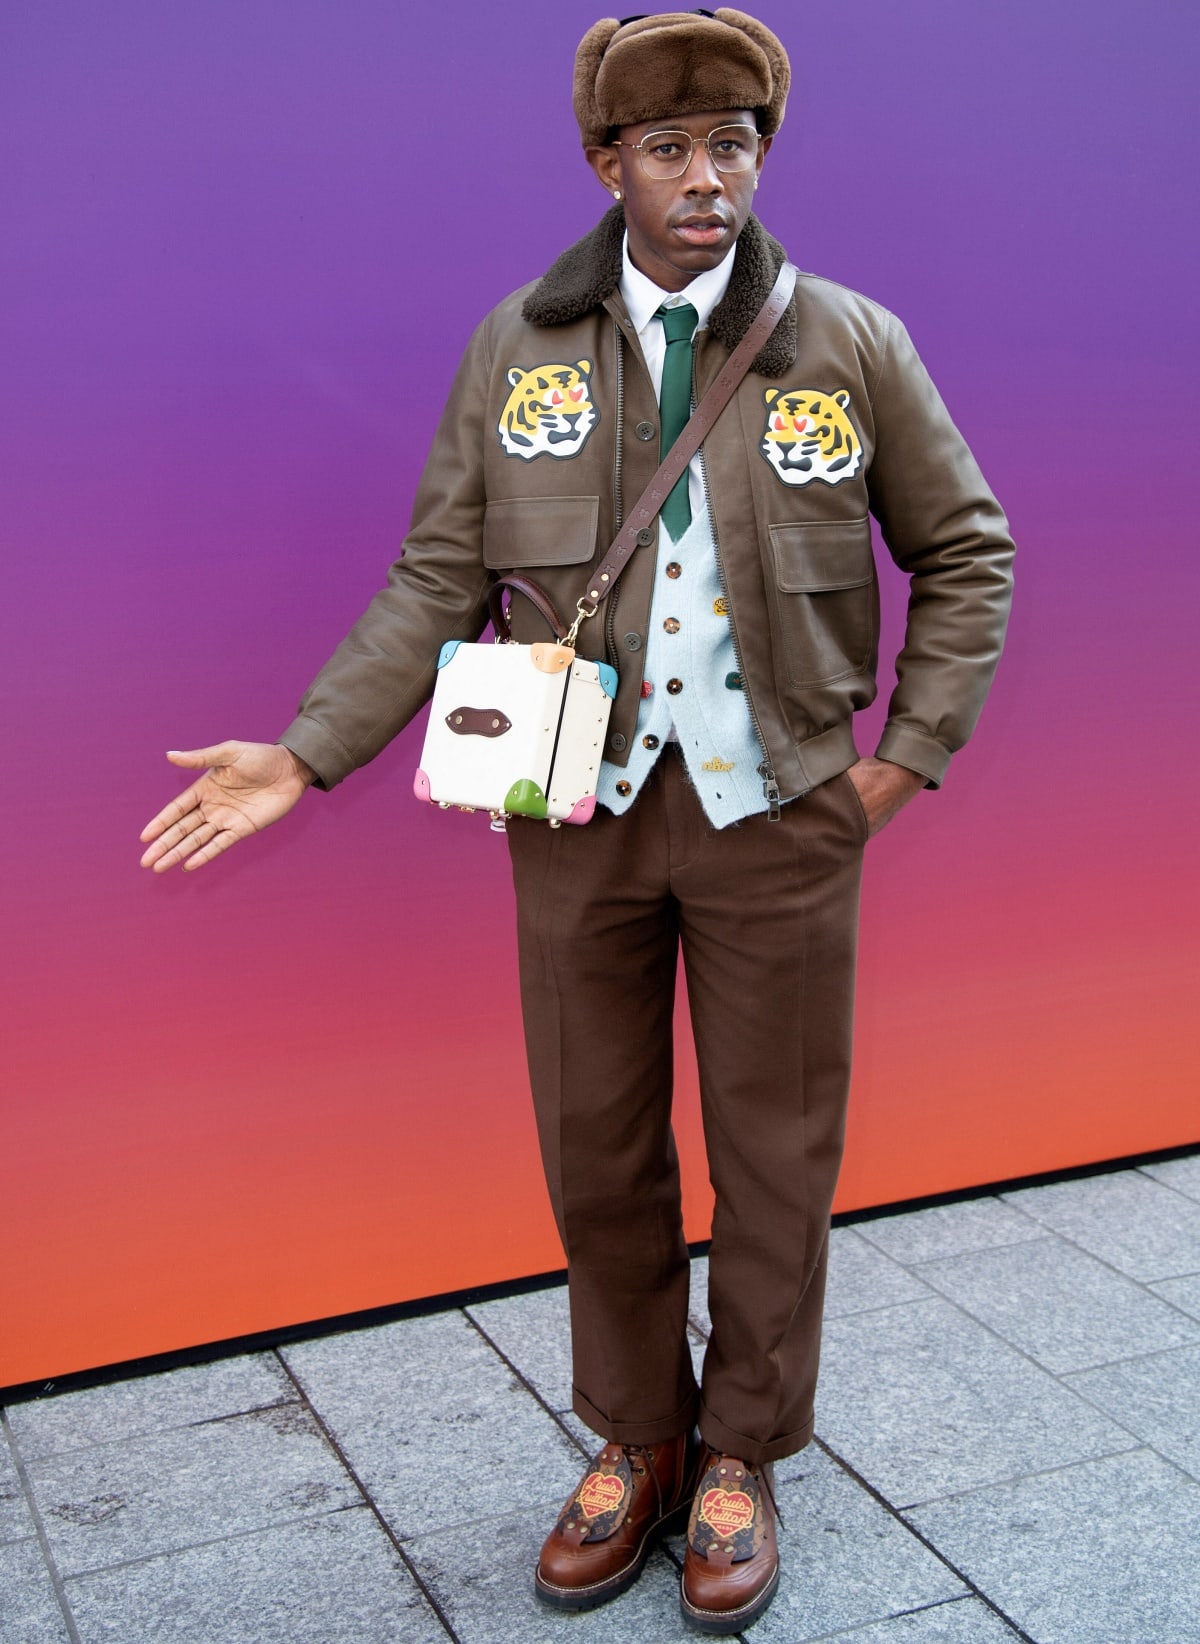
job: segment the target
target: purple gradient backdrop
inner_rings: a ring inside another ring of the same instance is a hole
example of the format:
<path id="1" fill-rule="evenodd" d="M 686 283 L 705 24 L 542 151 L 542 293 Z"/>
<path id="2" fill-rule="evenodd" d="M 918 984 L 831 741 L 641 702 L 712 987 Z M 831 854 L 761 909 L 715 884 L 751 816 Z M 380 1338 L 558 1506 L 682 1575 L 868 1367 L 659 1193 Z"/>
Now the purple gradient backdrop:
<path id="1" fill-rule="evenodd" d="M 376 587 L 397 546 L 456 355 L 483 310 L 593 223 L 604 202 L 576 150 L 568 98 L 570 56 L 594 9 L 569 3 L 407 12 L 392 4 L 208 0 L 202 8 L 9 0 L 0 23 L 0 400 L 7 779 L 3 977 L 7 1083 L 0 1175 L 5 1241 L 0 1385 L 559 1264 L 535 1163 L 511 970 L 506 855 L 485 829 L 427 813 L 408 797 L 414 735 L 281 829 L 196 878 L 153 880 L 136 869 L 136 832 L 177 785 L 159 751 L 282 729 L 303 686 Z M 1196 761 L 1189 759 L 1196 590 L 1191 409 L 1195 376 L 1194 152 L 1187 151 L 1197 54 L 1192 10 L 1179 5 L 863 3 L 802 13 L 770 1 L 757 9 L 793 50 L 797 87 L 759 195 L 761 215 L 801 264 L 866 290 L 901 313 L 1011 515 L 1022 553 L 1014 636 L 977 742 L 870 854 L 854 1120 L 840 1204 L 848 1207 L 1198 1138 L 1193 1036 Z M 691 1085 L 684 1077 L 680 1120 L 692 1237 L 705 1232 L 706 1194 Z M 904 590 L 891 585 L 886 599 L 893 642 Z M 433 159 L 413 157 L 422 132 L 438 138 Z"/>

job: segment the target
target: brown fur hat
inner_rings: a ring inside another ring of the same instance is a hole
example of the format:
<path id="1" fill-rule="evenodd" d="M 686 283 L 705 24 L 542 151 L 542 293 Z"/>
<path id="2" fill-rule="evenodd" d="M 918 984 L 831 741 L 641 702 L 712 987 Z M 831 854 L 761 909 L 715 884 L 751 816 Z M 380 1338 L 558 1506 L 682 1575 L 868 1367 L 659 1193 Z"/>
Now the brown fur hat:
<path id="1" fill-rule="evenodd" d="M 778 38 L 759 21 L 736 9 L 721 7 L 711 17 L 689 12 L 670 12 L 639 18 L 623 25 L 613 18 L 600 20 L 585 34 L 576 54 L 572 102 L 585 147 L 604 144 L 611 128 L 693 112 L 739 109 L 755 110 L 762 135 L 772 135 L 781 126 L 791 77 L 788 57 Z"/>

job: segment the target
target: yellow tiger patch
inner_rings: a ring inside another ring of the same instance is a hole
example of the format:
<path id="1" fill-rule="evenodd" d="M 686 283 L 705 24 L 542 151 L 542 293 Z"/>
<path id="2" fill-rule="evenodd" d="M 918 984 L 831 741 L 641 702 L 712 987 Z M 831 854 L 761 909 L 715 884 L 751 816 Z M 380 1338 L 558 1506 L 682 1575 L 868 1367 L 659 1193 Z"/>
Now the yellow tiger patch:
<path id="1" fill-rule="evenodd" d="M 847 413 L 850 402 L 849 392 L 842 389 L 831 394 L 801 386 L 793 390 L 772 388 L 764 391 L 767 419 L 759 450 L 785 484 L 798 487 L 817 480 L 834 485 L 856 474 L 862 461 L 862 442 Z"/>
<path id="2" fill-rule="evenodd" d="M 600 417 L 591 399 L 590 386 L 592 362 L 582 359 L 574 364 L 548 363 L 527 370 L 513 365 L 506 373 L 511 390 L 501 414 L 498 426 L 499 440 L 506 454 L 530 460 L 544 454 L 559 459 L 577 456 Z"/>

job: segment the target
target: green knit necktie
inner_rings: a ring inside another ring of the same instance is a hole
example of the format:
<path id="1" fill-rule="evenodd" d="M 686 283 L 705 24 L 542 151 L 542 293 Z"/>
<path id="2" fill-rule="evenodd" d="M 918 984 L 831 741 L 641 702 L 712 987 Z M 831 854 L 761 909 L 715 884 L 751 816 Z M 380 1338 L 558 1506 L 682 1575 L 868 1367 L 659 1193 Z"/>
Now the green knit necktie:
<path id="1" fill-rule="evenodd" d="M 690 417 L 692 377 L 692 339 L 699 315 L 692 305 L 684 303 L 672 307 L 662 306 L 655 313 L 662 321 L 666 337 L 666 346 L 660 390 L 660 458 L 665 457 Z M 679 540 L 691 522 L 688 475 L 686 469 L 670 493 L 661 511 L 661 519 L 675 541 Z"/>

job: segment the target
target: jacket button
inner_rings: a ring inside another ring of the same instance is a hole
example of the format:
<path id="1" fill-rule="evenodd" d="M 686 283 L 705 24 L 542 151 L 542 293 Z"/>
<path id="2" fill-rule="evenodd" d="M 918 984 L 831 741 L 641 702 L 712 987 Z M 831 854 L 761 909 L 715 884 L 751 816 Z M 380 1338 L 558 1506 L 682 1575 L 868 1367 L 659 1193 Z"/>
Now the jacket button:
<path id="1" fill-rule="evenodd" d="M 659 738 L 653 734 L 647 734 L 642 739 L 643 746 L 649 750 L 657 749 L 659 745 Z"/>
<path id="2" fill-rule="evenodd" d="M 623 752 L 627 746 L 627 739 L 624 734 L 617 732 L 610 737 L 609 742 L 610 746 L 615 752 Z"/>
<path id="3" fill-rule="evenodd" d="M 623 644 L 625 649 L 631 652 L 635 652 L 641 649 L 643 641 L 640 635 L 635 632 L 628 632 L 623 637 Z"/>
<path id="4" fill-rule="evenodd" d="M 616 792 L 622 797 L 627 797 L 632 791 L 632 786 L 629 781 L 624 779 L 616 782 Z"/>
<path id="5" fill-rule="evenodd" d="M 650 441 L 655 435 L 657 430 L 654 424 L 648 421 L 639 421 L 636 426 L 635 431 L 637 438 L 643 441 Z"/>
<path id="6" fill-rule="evenodd" d="M 666 689 L 668 693 L 672 695 L 677 695 L 681 693 L 683 688 L 683 682 L 677 678 L 673 678 L 667 681 Z"/>
<path id="7" fill-rule="evenodd" d="M 667 577 L 673 580 L 677 579 L 681 576 L 682 570 L 681 564 L 677 562 L 669 562 L 665 568 L 665 573 Z"/>
<path id="8" fill-rule="evenodd" d="M 679 632 L 681 625 L 678 619 L 670 617 L 664 620 L 663 625 L 664 631 L 669 634 L 673 635 Z"/>
<path id="9" fill-rule="evenodd" d="M 645 527 L 637 532 L 636 539 L 637 544 L 642 547 L 647 547 L 651 545 L 655 539 L 655 532 L 653 528 L 649 527 Z"/>

